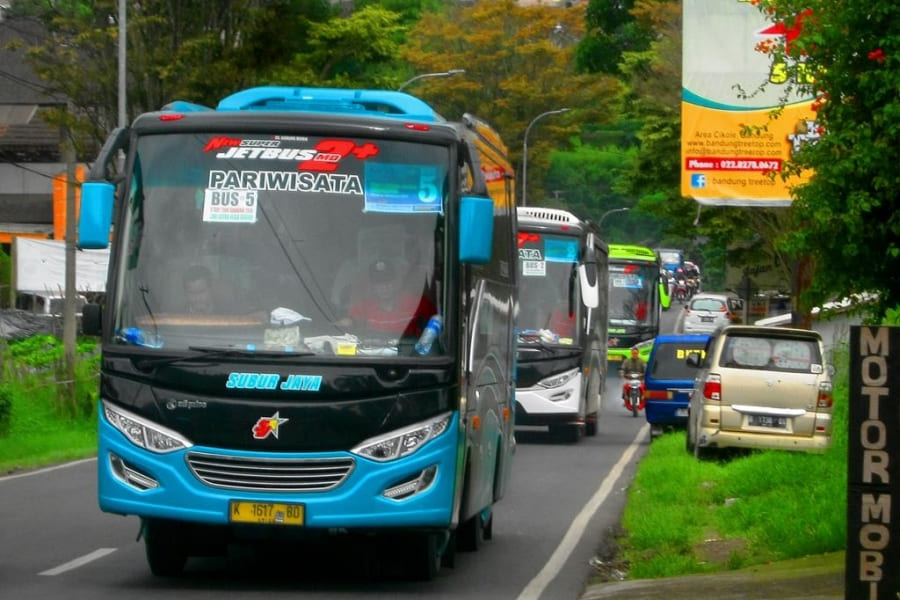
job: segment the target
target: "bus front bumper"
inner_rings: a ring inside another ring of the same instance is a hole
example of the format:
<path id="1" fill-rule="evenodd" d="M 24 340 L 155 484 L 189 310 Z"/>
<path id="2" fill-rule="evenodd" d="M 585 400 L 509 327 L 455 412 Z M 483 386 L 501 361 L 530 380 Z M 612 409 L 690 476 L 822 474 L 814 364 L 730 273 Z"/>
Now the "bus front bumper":
<path id="1" fill-rule="evenodd" d="M 231 524 L 232 501 L 241 501 L 273 506 L 302 505 L 304 527 L 360 529 L 402 527 L 449 527 L 451 523 L 459 430 L 457 416 L 452 416 L 449 428 L 412 455 L 387 462 L 379 462 L 346 452 L 310 453 L 270 453 L 224 450 L 220 448 L 194 446 L 188 449 L 162 454 L 148 451 L 133 444 L 101 415 L 99 429 L 98 464 L 98 488 L 100 508 L 106 512 L 217 525 Z M 216 456 L 223 459 L 277 461 L 289 460 L 304 461 L 341 458 L 353 461 L 348 474 L 337 486 L 326 491 L 284 491 L 233 489 L 213 486 L 202 481 L 190 467 L 190 458 L 199 454 Z M 397 489 L 407 490 L 411 487 L 415 492 L 397 496 Z M 426 481 L 416 489 L 416 481 Z"/>

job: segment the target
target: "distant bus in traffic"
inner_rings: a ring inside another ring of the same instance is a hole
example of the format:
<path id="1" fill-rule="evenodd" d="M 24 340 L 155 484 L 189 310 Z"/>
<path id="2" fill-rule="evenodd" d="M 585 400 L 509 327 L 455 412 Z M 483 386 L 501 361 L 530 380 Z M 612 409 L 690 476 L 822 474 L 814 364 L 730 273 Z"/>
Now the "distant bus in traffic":
<path id="1" fill-rule="evenodd" d="M 652 249 L 641 246 L 621 244 L 609 244 L 609 265 L 608 360 L 619 362 L 628 357 L 631 347 L 645 341 L 651 340 L 659 334 L 661 311 L 669 308 L 670 300 L 665 279 L 661 274 L 660 258 Z"/>
<path id="2" fill-rule="evenodd" d="M 577 441 L 584 435 L 595 435 L 605 378 L 607 331 L 608 249 L 593 224 L 563 210 L 534 207 L 518 207 L 519 305 L 517 320 L 518 359 L 517 364 L 516 423 L 522 425 L 547 426 L 551 432 L 570 441 Z"/>

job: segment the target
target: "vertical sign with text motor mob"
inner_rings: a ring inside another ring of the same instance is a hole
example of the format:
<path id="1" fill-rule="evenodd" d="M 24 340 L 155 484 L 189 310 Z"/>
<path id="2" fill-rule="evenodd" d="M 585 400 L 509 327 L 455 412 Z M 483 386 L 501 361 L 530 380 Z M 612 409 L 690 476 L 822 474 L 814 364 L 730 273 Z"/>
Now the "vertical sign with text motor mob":
<path id="1" fill-rule="evenodd" d="M 896 600 L 900 595 L 900 480 L 900 327 L 851 327 L 850 337 L 851 351 L 849 409 L 847 535 L 845 598 L 857 600 Z"/>

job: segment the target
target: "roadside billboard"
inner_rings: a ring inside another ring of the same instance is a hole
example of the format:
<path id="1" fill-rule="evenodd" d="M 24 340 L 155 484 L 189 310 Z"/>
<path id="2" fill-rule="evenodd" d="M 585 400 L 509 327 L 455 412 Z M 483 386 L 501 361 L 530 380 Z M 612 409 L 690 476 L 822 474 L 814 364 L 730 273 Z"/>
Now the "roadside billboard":
<path id="1" fill-rule="evenodd" d="M 763 51 L 772 44 L 790 44 L 801 32 L 803 15 L 789 23 L 772 23 L 748 0 L 683 0 L 683 78 L 682 101 L 681 192 L 701 204 L 721 206 L 788 206 L 791 201 L 789 187 L 803 181 L 799 177 L 787 184 L 779 176 L 791 154 L 807 143 L 815 142 L 820 134 L 812 107 L 814 97 L 800 95 L 787 81 L 785 64 L 774 64 L 771 56 Z M 777 119 L 772 119 L 772 111 L 783 105 L 784 109 Z"/>

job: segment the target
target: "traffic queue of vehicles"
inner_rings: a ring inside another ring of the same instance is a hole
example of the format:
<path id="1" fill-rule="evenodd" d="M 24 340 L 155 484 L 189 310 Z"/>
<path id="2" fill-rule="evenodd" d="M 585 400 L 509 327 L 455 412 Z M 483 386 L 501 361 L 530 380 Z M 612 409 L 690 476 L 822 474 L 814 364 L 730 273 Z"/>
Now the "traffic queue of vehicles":
<path id="1" fill-rule="evenodd" d="M 562 210 L 516 208 L 513 170 L 500 136 L 472 114 L 448 122 L 415 96 L 379 90 L 261 87 L 231 94 L 213 108 L 177 101 L 112 132 L 82 187 L 78 242 L 81 248 L 106 248 L 115 230 L 105 303 L 83 306 L 82 328 L 102 338 L 98 443 L 98 498 L 102 511 L 139 517 L 148 565 L 156 576 L 178 576 L 191 556 L 224 552 L 229 544 L 274 539 L 299 541 L 338 536 L 383 543 L 415 579 L 430 579 L 461 550 L 473 550 L 492 534 L 494 504 L 503 497 L 512 464 L 515 422 L 548 425 L 572 441 L 596 433 L 609 360 L 622 359 L 633 345 L 659 340 L 660 311 L 670 306 L 659 258 L 650 248 L 604 243 L 594 225 Z M 792 403 L 767 411 L 747 396 L 727 405 L 756 431 L 793 432 L 810 423 L 817 434 L 828 434 L 825 372 L 818 346 L 798 334 L 786 341 L 745 334 L 746 341 L 705 348 L 707 358 L 738 348 L 737 374 L 707 368 L 701 398 L 695 389 L 688 415 L 698 415 L 691 439 L 698 449 L 741 438 L 712 431 L 718 422 L 711 403 L 732 397 L 723 377 L 746 378 L 769 347 L 777 369 L 796 385 L 818 385 L 822 418 L 811 419 Z M 703 354 L 684 344 L 674 353 Z M 663 361 L 662 344 L 649 358 Z"/>

